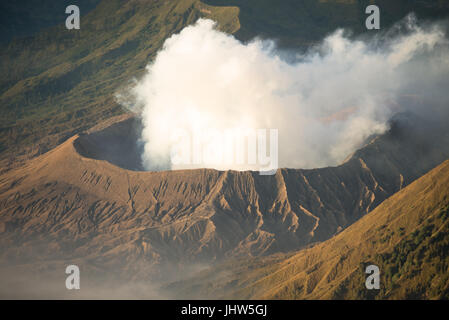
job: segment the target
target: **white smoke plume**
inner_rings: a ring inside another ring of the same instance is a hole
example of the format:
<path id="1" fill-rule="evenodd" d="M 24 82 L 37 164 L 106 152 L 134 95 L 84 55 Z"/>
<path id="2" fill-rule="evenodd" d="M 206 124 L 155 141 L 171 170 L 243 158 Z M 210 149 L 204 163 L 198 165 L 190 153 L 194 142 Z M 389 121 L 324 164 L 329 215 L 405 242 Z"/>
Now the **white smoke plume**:
<path id="1" fill-rule="evenodd" d="M 285 60 L 272 41 L 255 40 L 247 44 L 241 43 L 232 36 L 216 30 L 214 21 L 201 19 L 197 23 L 184 29 L 167 40 L 155 59 L 148 67 L 145 76 L 135 84 L 131 92 L 135 103 L 139 108 L 143 123 L 142 138 L 144 149 L 142 160 L 145 168 L 151 170 L 170 167 L 170 154 L 173 143 L 170 137 L 175 129 L 204 130 L 211 128 L 222 130 L 227 128 L 278 129 L 279 139 L 279 167 L 308 168 L 338 164 L 363 144 L 370 135 L 382 133 L 388 129 L 388 120 L 395 113 L 404 109 L 404 97 L 409 97 L 408 102 L 410 106 L 425 98 L 427 88 L 439 87 L 449 73 L 449 56 L 444 32 L 436 26 L 423 28 L 412 22 L 408 24 L 406 33 L 398 32 L 393 36 L 384 32 L 382 37 L 372 37 L 367 40 L 350 40 L 343 30 L 337 30 L 306 54 L 298 55 L 293 63 Z M 441 89 L 439 93 L 447 103 L 446 89 Z M 202 163 L 197 167 L 214 167 L 213 164 Z M 223 169 L 246 169 L 232 165 Z"/>

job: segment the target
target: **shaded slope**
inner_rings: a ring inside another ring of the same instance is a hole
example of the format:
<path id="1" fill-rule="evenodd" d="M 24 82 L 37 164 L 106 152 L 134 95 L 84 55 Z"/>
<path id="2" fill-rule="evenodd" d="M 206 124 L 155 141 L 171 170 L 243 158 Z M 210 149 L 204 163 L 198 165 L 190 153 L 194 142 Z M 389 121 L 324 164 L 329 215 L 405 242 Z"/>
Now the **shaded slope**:
<path id="1" fill-rule="evenodd" d="M 239 39 L 246 40 L 259 36 L 277 40 L 281 46 L 290 47 L 304 47 L 320 40 L 330 33 L 339 28 L 349 29 L 356 34 L 366 33 L 365 21 L 368 16 L 365 12 L 367 5 L 374 4 L 379 7 L 381 14 L 381 29 L 385 30 L 410 13 L 415 13 L 418 18 L 424 20 L 440 19 L 449 17 L 449 5 L 447 1 L 435 0 L 310 0 L 294 0 L 204 0 L 211 5 L 238 6 L 240 10 L 239 18 L 241 27 L 235 34 Z"/>
<path id="2" fill-rule="evenodd" d="M 141 161 L 141 154 L 143 150 L 143 146 L 139 142 L 141 128 L 141 124 L 139 119 L 132 117 L 128 118 L 124 115 L 125 120 L 117 122 L 101 130 L 90 130 L 86 133 L 82 133 L 79 138 L 74 141 L 74 146 L 78 153 L 85 157 L 101 160 L 107 160 L 111 163 L 123 168 L 131 170 L 144 170 Z"/>
<path id="3" fill-rule="evenodd" d="M 193 288 L 203 297 L 214 297 L 291 299 L 449 299 L 449 237 L 449 160 L 385 201 L 370 213 L 333 238 L 309 248 L 287 256 L 278 255 L 260 259 L 232 262 L 202 273 L 192 280 L 175 284 L 168 288 L 181 296 Z M 381 273 L 381 290 L 366 290 L 365 285 L 365 267 L 371 264 L 379 266 Z"/>

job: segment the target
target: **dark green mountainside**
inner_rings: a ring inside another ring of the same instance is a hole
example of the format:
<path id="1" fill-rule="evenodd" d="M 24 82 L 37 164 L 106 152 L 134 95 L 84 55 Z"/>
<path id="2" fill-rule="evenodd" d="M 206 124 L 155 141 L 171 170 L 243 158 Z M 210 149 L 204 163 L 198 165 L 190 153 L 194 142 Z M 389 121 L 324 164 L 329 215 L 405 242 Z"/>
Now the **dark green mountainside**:
<path id="1" fill-rule="evenodd" d="M 81 15 L 81 30 L 66 30 L 64 19 L 59 25 L 38 33 L 32 37 L 15 40 L 0 47 L 0 105 L 2 116 L 0 123 L 0 145 L 1 159 L 9 158 L 9 166 L 19 153 L 26 155 L 38 155 L 50 149 L 75 133 L 88 128 L 106 118 L 125 112 L 116 102 L 114 96 L 118 89 L 127 85 L 129 80 L 139 75 L 161 47 L 165 39 L 201 17 L 208 17 L 217 21 L 222 30 L 231 33 L 238 29 L 237 8 L 212 8 L 195 0 L 173 1 L 130 1 L 108 0 L 102 2 L 93 10 L 86 15 Z M 3 167 L 8 167 L 7 161 Z"/>
<path id="2" fill-rule="evenodd" d="M 280 0 L 276 1 L 270 0 L 205 0 L 204 2 L 211 5 L 237 6 L 241 9 L 239 17 L 241 26 L 236 35 L 239 39 L 246 40 L 258 36 L 278 40 L 279 45 L 289 47 L 303 47 L 320 40 L 335 29 L 342 28 L 348 29 L 357 34 L 366 32 L 365 21 L 368 16 L 365 12 L 367 6 L 374 4 L 380 8 L 381 29 L 387 29 L 410 13 L 414 13 L 419 20 L 440 19 L 449 16 L 449 2 L 442 0 L 300 0 Z M 369 31 L 373 33 L 378 31 Z"/>

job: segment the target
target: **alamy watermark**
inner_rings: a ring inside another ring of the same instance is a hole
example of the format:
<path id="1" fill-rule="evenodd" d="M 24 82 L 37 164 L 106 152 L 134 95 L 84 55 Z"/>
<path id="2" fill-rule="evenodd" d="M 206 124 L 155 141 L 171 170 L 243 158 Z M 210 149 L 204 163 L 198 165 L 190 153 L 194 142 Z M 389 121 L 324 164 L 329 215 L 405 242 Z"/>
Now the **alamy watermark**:
<path id="1" fill-rule="evenodd" d="M 379 30 L 380 28 L 380 10 L 378 6 L 374 5 L 370 5 L 366 8 L 365 12 L 366 14 L 370 14 L 367 18 L 365 22 L 365 25 L 368 30 L 374 30 L 372 29 Z"/>
<path id="2" fill-rule="evenodd" d="M 371 290 L 376 289 L 376 290 L 380 289 L 380 271 L 378 266 L 374 265 L 370 265 L 366 267 L 365 272 L 365 273 L 370 275 L 366 278 L 365 285 L 368 290 Z"/>
<path id="3" fill-rule="evenodd" d="M 70 14 L 66 19 L 65 24 L 67 29 L 70 30 L 75 29 L 79 30 L 80 28 L 80 10 L 78 6 L 76 5 L 69 5 L 68 7 L 67 5 L 65 12 L 66 14 Z"/>
<path id="4" fill-rule="evenodd" d="M 66 279 L 65 285 L 68 290 L 72 290 L 75 289 L 79 290 L 80 288 L 80 271 L 78 266 L 76 265 L 70 265 L 66 267 L 65 273 L 69 275 Z"/>
<path id="5" fill-rule="evenodd" d="M 376 5 L 370 5 L 365 8 L 365 13 L 369 15 L 365 21 L 365 25 L 368 30 L 374 30 L 372 29 L 379 30 L 380 28 L 380 8 Z M 80 28 L 80 8 L 76 5 L 70 5 L 66 7 L 65 13 L 70 14 L 66 19 L 65 25 L 68 30 L 76 29 L 79 30 Z"/>
<path id="6" fill-rule="evenodd" d="M 195 130 L 175 129 L 171 137 L 171 149 L 170 158 L 172 166 L 177 168 L 202 167 L 213 167 L 219 169 L 223 169 L 234 168 L 244 170 L 253 170 L 258 171 L 262 175 L 274 175 L 278 167 L 278 129 L 251 129 L 233 128 L 221 130 L 210 128 L 209 129 Z"/>

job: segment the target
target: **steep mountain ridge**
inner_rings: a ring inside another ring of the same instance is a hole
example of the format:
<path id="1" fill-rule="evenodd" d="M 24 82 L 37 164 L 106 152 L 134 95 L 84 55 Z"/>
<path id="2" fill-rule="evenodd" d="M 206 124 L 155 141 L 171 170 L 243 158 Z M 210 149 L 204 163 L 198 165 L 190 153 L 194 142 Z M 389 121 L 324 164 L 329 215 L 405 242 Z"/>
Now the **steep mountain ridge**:
<path id="1" fill-rule="evenodd" d="M 63 10 L 65 1 L 57 4 L 50 0 L 41 0 L 26 3 L 9 3 L 4 5 L 2 32 L 15 37 L 11 41 L 2 43 L 0 47 L 0 106 L 3 116 L 0 122 L 0 161 L 3 171 L 16 166 L 27 159 L 44 153 L 75 134 L 86 130 L 104 120 L 125 112 L 113 97 L 115 93 L 126 86 L 145 71 L 145 66 L 153 60 L 167 38 L 202 17 L 217 21 L 219 29 L 245 41 L 257 36 L 272 38 L 281 46 L 304 48 L 320 40 L 337 28 L 347 28 L 357 34 L 365 32 L 366 7 L 370 2 L 380 6 L 382 13 L 382 25 L 384 29 L 413 11 L 421 18 L 443 18 L 449 15 L 448 3 L 442 0 L 358 1 L 311 0 L 303 1 L 247 0 L 243 1 L 221 0 L 173 0 L 169 1 L 157 0 L 85 0 L 77 2 L 81 11 L 81 30 L 66 30 L 64 22 L 67 15 Z M 31 18 L 29 12 L 31 6 L 38 6 Z"/>
<path id="2" fill-rule="evenodd" d="M 90 135 L 108 136 L 107 130 L 121 126 L 110 125 L 70 139 L 56 148 L 18 168 L 4 173 L 0 179 L 0 260 L 2 266 L 39 263 L 51 264 L 51 261 L 77 261 L 96 270 L 112 270 L 124 278 L 166 279 L 191 265 L 206 264 L 228 258 L 257 256 L 300 249 L 315 242 L 326 240 L 359 219 L 391 195 L 445 159 L 449 158 L 448 137 L 441 128 L 430 126 L 441 138 L 437 140 L 427 131 L 427 138 L 419 142 L 413 137 L 424 133 L 399 120 L 388 134 L 375 138 L 343 164 L 337 167 L 307 170 L 293 169 L 279 169 L 274 176 L 262 176 L 255 172 L 220 171 L 208 169 L 154 172 L 126 170 L 108 162 L 83 156 L 77 151 L 77 142 L 96 141 Z M 416 153 L 413 163 L 406 160 L 415 152 L 417 144 L 427 149 L 425 153 Z M 119 117 L 122 123 L 132 124 L 128 117 Z"/>
<path id="3" fill-rule="evenodd" d="M 81 17 L 81 28 L 77 30 L 66 30 L 63 16 L 59 24 L 48 29 L 44 29 L 30 37 L 14 39 L 0 46 L 0 107 L 3 115 L 0 122 L 0 159 L 3 167 L 16 167 L 18 158 L 28 158 L 44 153 L 75 134 L 88 129 L 106 119 L 126 112 L 117 102 L 114 96 L 119 90 L 128 86 L 131 81 L 143 73 L 147 64 L 151 62 L 167 38 L 193 23 L 201 17 L 216 20 L 220 30 L 231 34 L 239 28 L 238 15 L 238 7 L 213 7 L 196 0 L 177 0 L 169 1 L 151 0 L 147 1 L 133 0 L 102 0 L 90 11 L 80 3 Z"/>
<path id="4" fill-rule="evenodd" d="M 449 299 L 449 256 L 448 252 L 449 242 L 447 235 L 449 227 L 449 160 L 392 196 L 367 215 L 333 238 L 307 249 L 285 255 L 277 255 L 261 258 L 234 260 L 201 272 L 188 281 L 174 283 L 166 287 L 167 291 L 179 298 L 188 296 L 192 298 L 287 299 Z M 369 290 L 365 287 L 366 267 L 374 264 L 380 268 L 380 289 Z"/>

